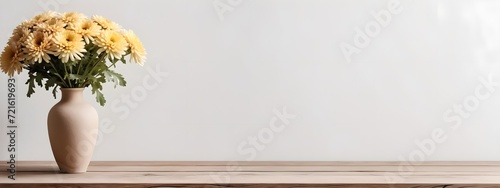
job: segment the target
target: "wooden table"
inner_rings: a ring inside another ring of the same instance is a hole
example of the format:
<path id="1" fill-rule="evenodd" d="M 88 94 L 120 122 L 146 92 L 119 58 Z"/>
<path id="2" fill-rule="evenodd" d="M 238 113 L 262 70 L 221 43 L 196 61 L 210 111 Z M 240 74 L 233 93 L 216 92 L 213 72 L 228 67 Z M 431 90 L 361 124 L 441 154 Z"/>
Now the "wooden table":
<path id="1" fill-rule="evenodd" d="M 4 188 L 23 187 L 35 188 L 42 187 L 193 187 L 245 187 L 249 188 L 258 187 L 355 187 L 359 188 L 364 187 L 372 188 L 376 187 L 419 188 L 444 187 L 448 188 L 469 187 L 493 187 L 500 188 L 500 162 L 428 162 L 417 164 L 394 162 L 92 162 L 86 174 L 59 174 L 57 166 L 54 162 L 18 162 L 16 180 L 8 179 L 6 162 L 1 162 L 0 187 Z"/>

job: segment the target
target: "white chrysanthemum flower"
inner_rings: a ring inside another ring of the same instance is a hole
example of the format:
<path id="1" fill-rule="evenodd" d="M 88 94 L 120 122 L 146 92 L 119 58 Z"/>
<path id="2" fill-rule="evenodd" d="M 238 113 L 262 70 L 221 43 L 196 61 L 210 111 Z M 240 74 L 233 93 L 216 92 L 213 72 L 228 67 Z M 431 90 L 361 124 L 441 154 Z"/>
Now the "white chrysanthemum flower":
<path id="1" fill-rule="evenodd" d="M 28 37 L 24 45 L 25 45 L 24 51 L 26 59 L 27 60 L 31 63 L 36 62 L 41 63 L 42 61 L 49 62 L 50 58 L 49 53 L 51 53 L 53 43 L 51 37 L 46 33 L 40 32 L 42 31 L 36 31 L 38 32 L 31 33 Z"/>
<path id="2" fill-rule="evenodd" d="M 114 22 L 107 19 L 101 16 L 94 15 L 93 17 L 92 15 L 92 20 L 98 24 L 98 25 L 102 27 L 103 30 L 120 30 L 121 26 L 120 26 Z"/>
<path id="3" fill-rule="evenodd" d="M 54 44 L 53 54 L 63 61 L 63 63 L 67 63 L 69 60 L 73 61 L 77 60 L 81 60 L 81 58 L 85 55 L 82 53 L 86 52 L 85 48 L 85 44 L 81 35 L 78 34 L 74 31 L 69 30 L 65 30 L 63 31 L 55 34 L 55 37 L 53 39 Z"/>
<path id="4" fill-rule="evenodd" d="M 103 52 L 107 53 L 107 57 L 119 59 L 125 54 L 128 47 L 128 44 L 124 37 L 119 33 L 115 31 L 109 30 L 103 30 L 99 36 L 98 36 L 94 42 L 99 48 L 97 52 L 99 55 Z"/>
<path id="5" fill-rule="evenodd" d="M 130 60 L 135 62 L 140 65 L 143 66 L 144 63 L 146 59 L 146 52 L 141 42 L 137 36 L 132 32 L 134 31 L 128 31 L 123 34 L 130 47 L 131 53 L 131 55 Z"/>

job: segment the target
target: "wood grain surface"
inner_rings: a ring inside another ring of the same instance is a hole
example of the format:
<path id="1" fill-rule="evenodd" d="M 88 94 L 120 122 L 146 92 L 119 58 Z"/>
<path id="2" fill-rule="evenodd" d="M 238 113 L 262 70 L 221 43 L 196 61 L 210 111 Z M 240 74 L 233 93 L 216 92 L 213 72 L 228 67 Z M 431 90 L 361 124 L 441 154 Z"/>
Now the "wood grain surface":
<path id="1" fill-rule="evenodd" d="M 17 163 L 16 181 L 7 178 L 8 174 L 6 162 L 1 162 L 0 187 L 10 188 L 27 187 L 31 188 L 50 187 L 109 187 L 113 188 L 124 187 L 130 188 L 161 187 L 240 187 L 244 188 L 267 187 L 341 187 L 356 188 L 360 187 L 372 188 L 376 187 L 415 188 L 454 188 L 465 187 L 490 188 L 494 187 L 500 188 L 500 162 L 427 162 L 415 164 L 395 162 L 135 162 L 130 161 L 92 162 L 87 173 L 81 174 L 59 174 L 57 165 L 53 162 L 32 162 L 24 161 Z"/>

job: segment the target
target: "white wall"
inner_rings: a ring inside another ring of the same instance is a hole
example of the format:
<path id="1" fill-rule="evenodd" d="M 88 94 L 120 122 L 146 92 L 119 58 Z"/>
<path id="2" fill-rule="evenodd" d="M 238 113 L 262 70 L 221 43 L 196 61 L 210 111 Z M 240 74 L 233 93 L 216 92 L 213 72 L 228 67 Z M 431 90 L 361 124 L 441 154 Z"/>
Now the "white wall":
<path id="1" fill-rule="evenodd" d="M 242 0 L 231 4 L 225 0 L 118 1 L 23 0 L 19 1 L 1 1 L 0 6 L 0 43 L 4 44 L 17 24 L 39 12 L 50 9 L 62 12 L 77 11 L 89 15 L 102 15 L 134 31 L 142 40 L 148 52 L 148 61 L 143 68 L 134 65 L 119 67 L 129 82 L 126 88 L 106 87 L 107 107 L 99 107 L 87 90 L 86 97 L 98 110 L 101 118 L 101 135 L 93 160 L 361 160 L 500 160 L 500 89 L 498 85 L 486 88 L 480 80 L 487 80 L 490 75 L 495 82 L 500 82 L 499 66 L 500 54 L 500 1 L 412 0 L 391 1 L 385 0 Z M 57 102 L 49 93 L 39 88 L 32 98 L 25 98 L 26 86 L 19 84 L 18 113 L 18 160 L 53 160 L 47 135 L 46 116 L 51 106 Z M 268 133 L 270 121 L 278 119 L 277 125 L 283 125 L 276 114 L 286 109 L 287 113 L 295 115 L 281 132 L 274 132 L 273 137 L 258 138 L 259 134 Z M 354 45 L 358 35 L 356 27 L 364 31 L 367 24 L 372 32 L 365 44 Z M 377 30 L 380 23 L 370 12 L 393 11 L 390 19 Z M 350 63 L 341 49 L 347 45 L 353 45 L 358 51 L 350 56 Z M 3 107 L 6 100 L 6 76 L 2 75 L 0 84 Z M 7 139 L 0 139 L 1 159 L 6 159 Z M 255 136 L 261 145 L 256 149 L 247 142 Z M 155 70 L 169 75 L 150 80 Z M 0 135 L 6 136 L 5 119 L 1 119 Z M 144 89 L 144 79 L 158 87 Z M 214 8 L 214 4 L 227 8 L 225 12 Z M 131 96 L 133 105 L 124 102 L 124 98 Z M 0 117 L 4 118 L 7 109 L 0 108 Z M 141 90 L 146 92 L 145 98 L 137 98 Z M 27 77 L 25 73 L 17 78 L 24 82 Z M 464 111 L 460 114 L 453 111 L 455 107 Z"/>

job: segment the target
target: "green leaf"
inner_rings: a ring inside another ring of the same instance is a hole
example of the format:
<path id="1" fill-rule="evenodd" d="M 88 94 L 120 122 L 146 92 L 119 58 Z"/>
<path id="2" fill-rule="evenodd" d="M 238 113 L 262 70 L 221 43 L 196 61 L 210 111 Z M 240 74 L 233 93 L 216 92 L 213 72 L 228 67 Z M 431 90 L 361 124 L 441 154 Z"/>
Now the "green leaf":
<path id="1" fill-rule="evenodd" d="M 55 85 L 57 80 L 55 80 L 57 79 L 53 77 L 49 77 L 46 81 L 45 85 L 45 89 L 48 91 L 50 87 L 56 86 Z"/>
<path id="2" fill-rule="evenodd" d="M 105 76 L 107 81 L 110 81 L 115 83 L 114 87 L 116 88 L 117 85 L 124 86 L 126 86 L 126 82 L 123 76 L 122 75 L 111 70 L 107 70 L 103 72 L 104 76 Z"/>
<path id="3" fill-rule="evenodd" d="M 56 95 L 58 86 L 55 86 L 52 91 L 52 92 L 54 99 L 56 99 Z"/>
<path id="4" fill-rule="evenodd" d="M 120 60 L 123 64 L 126 64 L 126 61 L 124 57 L 126 56 L 122 56 Z"/>
<path id="5" fill-rule="evenodd" d="M 34 91 L 35 85 L 35 77 L 31 74 L 30 73 L 29 78 L 26 83 L 27 85 L 28 83 L 28 86 L 27 97 L 31 97 L 31 95 L 35 93 L 35 89 Z"/>
<path id="6" fill-rule="evenodd" d="M 57 97 L 57 89 L 58 85 L 56 85 L 57 79 L 53 77 L 49 77 L 45 83 L 45 90 L 47 90 L 48 91 L 50 87 L 55 87 L 52 90 L 52 94 L 54 97 L 55 100 Z"/>
<path id="7" fill-rule="evenodd" d="M 98 90 L 96 90 L 96 101 L 102 106 L 104 106 L 106 102 L 105 98 L 102 93 Z"/>
<path id="8" fill-rule="evenodd" d="M 97 90 L 102 90 L 103 88 L 101 83 L 104 83 L 105 81 L 105 79 L 101 77 L 102 78 L 94 78 L 90 79 L 90 84 L 92 88 L 92 94 L 95 94 Z"/>
<path id="9" fill-rule="evenodd" d="M 94 77 L 96 81 L 97 81 L 101 83 L 105 83 L 106 81 L 106 80 L 103 74 L 99 74 L 99 77 Z"/>
<path id="10" fill-rule="evenodd" d="M 92 81 L 90 83 L 91 88 L 92 86 L 92 94 L 95 94 L 96 96 L 96 101 L 103 107 L 106 102 L 106 101 L 101 91 L 102 89 L 102 83 L 106 82 L 106 80 L 101 76 L 102 77 L 97 77 L 99 78 L 91 77 L 93 78 L 88 80 Z"/>
<path id="11" fill-rule="evenodd" d="M 40 73 L 36 73 L 35 80 L 38 86 L 42 87 L 43 86 L 42 83 L 43 78 L 44 78 L 42 74 Z"/>

